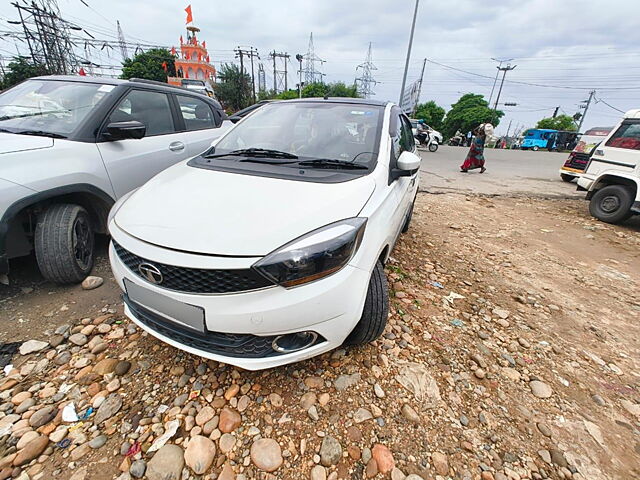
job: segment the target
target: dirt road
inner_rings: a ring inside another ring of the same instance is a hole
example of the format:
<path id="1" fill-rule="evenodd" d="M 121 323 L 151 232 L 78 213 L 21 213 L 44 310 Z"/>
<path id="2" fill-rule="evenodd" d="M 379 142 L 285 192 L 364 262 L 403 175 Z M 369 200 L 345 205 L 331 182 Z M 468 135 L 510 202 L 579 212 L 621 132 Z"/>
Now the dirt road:
<path id="1" fill-rule="evenodd" d="M 119 297 L 103 256 L 97 270 L 106 283 L 92 292 L 40 283 L 25 262 L 20 280 L 1 299 L 3 341 L 35 339 L 49 342 L 41 351 L 12 357 L 15 370 L 0 382 L 0 478 L 25 472 L 32 478 L 112 479 L 147 478 L 182 478 L 233 479 L 336 479 L 389 478 L 410 480 L 444 478 L 495 480 L 552 478 L 595 479 L 640 478 L 640 221 L 614 227 L 589 218 L 586 203 L 573 200 L 420 194 L 411 230 L 401 238 L 386 269 L 392 293 L 392 309 L 386 334 L 373 344 L 359 349 L 337 351 L 302 363 L 263 372 L 245 372 L 177 351 L 140 332 L 120 315 Z M 63 422 L 60 409 L 71 402 L 80 418 L 92 408 L 85 419 Z M 167 445 L 152 454 L 167 436 Z"/>

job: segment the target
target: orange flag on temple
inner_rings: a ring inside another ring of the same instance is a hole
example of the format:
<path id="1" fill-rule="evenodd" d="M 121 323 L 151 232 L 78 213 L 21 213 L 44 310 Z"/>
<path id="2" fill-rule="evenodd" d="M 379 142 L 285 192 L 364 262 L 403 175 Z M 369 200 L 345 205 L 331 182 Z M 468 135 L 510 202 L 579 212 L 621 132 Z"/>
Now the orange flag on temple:
<path id="1" fill-rule="evenodd" d="M 190 4 L 188 7 L 186 7 L 185 11 L 187 14 L 186 20 L 186 24 L 192 23 L 193 22 L 192 9 Z"/>
<path id="2" fill-rule="evenodd" d="M 171 54 L 175 56 L 177 53 L 177 52 L 175 48 L 176 47 L 172 47 L 171 50 Z"/>
<path id="3" fill-rule="evenodd" d="M 206 48 L 206 41 L 203 41 L 202 44 L 203 48 L 207 49 Z"/>

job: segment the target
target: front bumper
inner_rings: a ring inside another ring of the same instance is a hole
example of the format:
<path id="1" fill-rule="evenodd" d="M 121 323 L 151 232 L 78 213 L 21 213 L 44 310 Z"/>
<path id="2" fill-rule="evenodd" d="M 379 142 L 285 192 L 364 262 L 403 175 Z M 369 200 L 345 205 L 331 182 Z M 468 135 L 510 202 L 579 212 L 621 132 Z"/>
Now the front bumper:
<path id="1" fill-rule="evenodd" d="M 125 314 L 140 327 L 157 338 L 175 347 L 199 356 L 230 364 L 249 370 L 258 370 L 300 361 L 339 347 L 353 329 L 361 317 L 369 280 L 369 272 L 349 265 L 333 275 L 312 283 L 291 289 L 275 286 L 247 292 L 226 294 L 195 294 L 167 290 L 144 280 L 127 268 L 116 252 L 112 242 L 109 252 L 112 269 L 118 283 L 125 293 Z M 205 332 L 198 332 L 183 328 L 179 318 L 173 318 L 153 305 L 141 305 L 127 295 L 125 279 L 144 289 L 179 303 L 201 308 L 204 312 Z M 270 348 L 272 340 L 275 336 L 308 331 L 318 334 L 318 340 L 307 348 L 291 353 L 279 353 Z M 115 240 L 138 255 L 168 263 L 167 250 L 146 244 L 141 250 L 134 250 L 139 240 L 119 237 Z M 192 266 L 194 255 L 171 251 L 171 264 Z M 216 257 L 206 257 L 207 268 L 215 268 Z M 218 259 L 227 268 L 234 268 L 229 257 Z M 248 259 L 239 259 L 235 268 L 246 268 Z"/>
<path id="2" fill-rule="evenodd" d="M 589 191 L 593 185 L 593 184 L 595 180 L 596 179 L 591 176 L 583 173 L 579 177 L 577 182 L 579 187 L 582 189 Z"/>

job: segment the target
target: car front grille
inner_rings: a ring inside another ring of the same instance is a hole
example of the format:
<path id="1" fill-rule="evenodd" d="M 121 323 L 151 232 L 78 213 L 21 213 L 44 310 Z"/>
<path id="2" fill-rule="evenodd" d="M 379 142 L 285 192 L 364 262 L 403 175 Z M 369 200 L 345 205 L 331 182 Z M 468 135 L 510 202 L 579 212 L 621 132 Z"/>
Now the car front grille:
<path id="1" fill-rule="evenodd" d="M 139 266 L 144 263 L 149 264 L 157 268 L 162 274 L 162 281 L 153 283 L 160 287 L 180 292 L 204 294 L 219 294 L 243 292 L 275 285 L 253 269 L 202 269 L 182 267 L 155 262 L 136 255 L 120 246 L 117 242 L 113 241 L 113 245 L 118 256 L 131 272 L 144 280 L 149 280 L 139 272 Z"/>
<path id="2" fill-rule="evenodd" d="M 183 345 L 202 351 L 229 357 L 262 358 L 281 355 L 282 354 L 272 349 L 272 343 L 276 336 L 258 336 L 250 334 L 237 334 L 213 332 L 207 331 L 203 333 L 188 329 L 160 316 L 133 302 L 125 295 L 123 295 L 124 301 L 136 319 L 152 330 Z M 319 336 L 313 345 L 326 341 L 323 336 Z"/>

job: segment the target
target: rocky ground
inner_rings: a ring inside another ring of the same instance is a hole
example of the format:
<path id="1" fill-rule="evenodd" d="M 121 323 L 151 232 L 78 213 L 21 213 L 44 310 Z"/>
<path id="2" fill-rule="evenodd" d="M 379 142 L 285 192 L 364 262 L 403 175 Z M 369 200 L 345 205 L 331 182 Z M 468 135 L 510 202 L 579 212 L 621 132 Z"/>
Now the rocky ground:
<path id="1" fill-rule="evenodd" d="M 77 287 L 61 288 L 30 281 L 9 289 L 0 304 L 3 312 L 3 340 L 25 340 L 0 379 L 0 478 L 94 480 L 144 478 L 152 480 L 189 479 L 442 479 L 627 479 L 640 477 L 640 257 L 640 222 L 613 227 L 590 219 L 584 201 L 421 194 L 418 201 L 411 231 L 400 240 L 387 267 L 392 298 L 388 329 L 378 341 L 361 349 L 341 350 L 298 364 L 261 372 L 248 372 L 180 352 L 146 335 L 122 316 L 118 295 L 103 258 L 96 269 L 106 283 L 90 292 Z"/>

